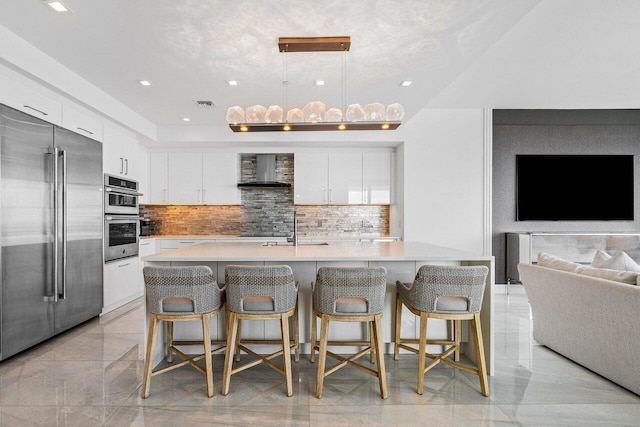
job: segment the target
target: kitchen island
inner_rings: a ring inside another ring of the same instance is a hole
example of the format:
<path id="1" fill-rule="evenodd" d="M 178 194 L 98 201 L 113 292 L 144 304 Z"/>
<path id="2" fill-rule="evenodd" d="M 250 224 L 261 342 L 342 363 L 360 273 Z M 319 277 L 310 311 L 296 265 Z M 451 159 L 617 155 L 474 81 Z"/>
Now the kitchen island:
<path id="1" fill-rule="evenodd" d="M 310 352 L 311 285 L 320 266 L 384 266 L 387 270 L 387 292 L 383 317 L 383 337 L 387 352 L 393 352 L 393 324 L 395 305 L 395 284 L 397 280 L 407 283 L 412 282 L 419 267 L 426 264 L 447 265 L 486 265 L 489 269 L 481 315 L 486 360 L 489 373 L 493 373 L 493 310 L 494 257 L 418 242 L 330 242 L 314 241 L 301 243 L 297 246 L 280 242 L 265 243 L 219 242 L 201 243 L 144 257 L 145 265 L 209 265 L 220 283 L 224 283 L 224 268 L 230 264 L 253 265 L 286 264 L 290 266 L 299 285 L 299 311 L 301 350 L 304 354 Z M 277 338 L 280 330 L 275 323 L 259 322 L 248 322 L 242 329 L 244 338 Z M 362 338 L 369 330 L 360 325 L 344 323 L 330 332 L 330 339 L 349 339 Z M 202 331 L 196 321 L 177 325 L 174 334 L 177 339 L 199 339 Z M 415 316 L 408 312 L 403 317 L 402 336 L 417 336 L 418 325 Z M 450 333 L 444 321 L 432 320 L 429 325 L 429 338 L 444 338 Z M 222 339 L 225 335 L 224 316 L 219 316 L 212 320 L 211 330 L 213 339 Z M 463 350 L 469 357 L 473 357 L 473 346 L 469 341 Z M 441 346 L 430 346 L 429 351 L 437 353 L 442 352 Z M 158 345 L 156 361 L 162 356 L 163 348 Z M 465 325 L 463 337 L 467 334 Z"/>

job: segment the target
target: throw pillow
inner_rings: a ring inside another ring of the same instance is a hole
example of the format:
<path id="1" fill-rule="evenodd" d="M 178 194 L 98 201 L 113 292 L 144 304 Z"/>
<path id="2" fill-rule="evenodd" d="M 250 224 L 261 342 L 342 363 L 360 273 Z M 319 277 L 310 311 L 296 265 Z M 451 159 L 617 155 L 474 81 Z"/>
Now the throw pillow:
<path id="1" fill-rule="evenodd" d="M 608 280 L 613 281 L 624 283 L 632 285 L 637 285 L 639 280 L 638 273 L 631 271 L 624 271 L 602 268 L 598 268 L 586 266 L 582 266 L 576 273 L 600 278 Z"/>
<path id="2" fill-rule="evenodd" d="M 597 253 L 592 264 L 593 267 L 624 271 L 632 271 L 640 274 L 640 267 L 626 252 L 622 251 L 617 254 L 606 259 L 604 259 L 603 255 Z M 603 252 L 603 254 L 607 254 Z"/>
<path id="3" fill-rule="evenodd" d="M 601 267 L 601 264 L 612 257 L 611 256 L 605 252 L 601 250 L 597 250 L 592 261 L 591 266 L 596 268 Z"/>
<path id="4" fill-rule="evenodd" d="M 537 259 L 537 264 L 544 267 L 549 268 L 571 272 L 576 272 L 583 265 L 565 260 L 556 256 L 543 252 L 539 252 Z"/>

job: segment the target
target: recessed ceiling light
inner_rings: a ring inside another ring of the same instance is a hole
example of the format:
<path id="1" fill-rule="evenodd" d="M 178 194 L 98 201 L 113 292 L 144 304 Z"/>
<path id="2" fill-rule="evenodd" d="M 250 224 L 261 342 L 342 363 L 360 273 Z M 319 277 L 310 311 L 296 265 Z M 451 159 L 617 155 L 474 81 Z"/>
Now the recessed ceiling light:
<path id="1" fill-rule="evenodd" d="M 183 117 L 182 120 L 186 122 L 189 122 L 190 120 L 191 119 L 187 117 Z"/>
<path id="2" fill-rule="evenodd" d="M 139 83 L 140 84 L 143 86 L 149 86 L 152 84 L 148 81 L 144 80 L 140 80 Z"/>
<path id="3" fill-rule="evenodd" d="M 62 3 L 63 2 L 58 1 L 47 1 L 47 3 L 51 8 L 57 12 L 66 12 L 70 10 Z"/>
<path id="4" fill-rule="evenodd" d="M 325 85 L 325 81 L 323 80 L 316 80 L 315 83 L 316 86 L 321 86 Z"/>
<path id="5" fill-rule="evenodd" d="M 412 83 L 412 81 L 405 80 L 400 83 L 400 86 L 406 87 L 411 85 Z"/>
<path id="6" fill-rule="evenodd" d="M 227 82 L 229 86 L 238 86 L 239 84 L 240 83 L 236 80 L 228 80 Z"/>

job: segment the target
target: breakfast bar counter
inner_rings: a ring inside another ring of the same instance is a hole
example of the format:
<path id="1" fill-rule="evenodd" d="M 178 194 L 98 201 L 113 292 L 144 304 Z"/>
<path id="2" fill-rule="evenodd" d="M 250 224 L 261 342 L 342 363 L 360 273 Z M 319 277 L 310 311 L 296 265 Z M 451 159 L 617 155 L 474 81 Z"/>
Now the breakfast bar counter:
<path id="1" fill-rule="evenodd" d="M 486 265 L 489 269 L 481 314 L 483 334 L 488 372 L 493 373 L 493 309 L 494 257 L 418 242 L 338 242 L 313 241 L 300 243 L 296 246 L 282 242 L 215 242 L 201 243 L 144 257 L 145 265 L 208 265 L 220 283 L 224 283 L 224 268 L 230 264 L 252 265 L 285 264 L 290 266 L 299 285 L 300 338 L 303 352 L 309 353 L 311 308 L 311 284 L 314 280 L 317 269 L 322 266 L 384 266 L 387 270 L 387 291 L 383 316 L 383 336 L 387 352 L 393 352 L 392 337 L 395 303 L 395 284 L 397 280 L 406 283 L 412 282 L 419 267 L 426 264 L 447 265 Z M 271 326 L 265 321 L 243 325 L 243 338 L 277 338 L 280 330 L 275 323 Z M 356 324 L 341 324 L 339 329 L 330 332 L 330 339 L 354 339 L 354 335 L 369 333 Z M 202 329 L 191 322 L 180 322 L 174 333 L 176 338 L 197 339 Z M 433 320 L 429 325 L 429 339 L 445 338 L 450 332 L 445 322 Z M 415 317 L 409 313 L 403 317 L 401 329 L 403 336 L 417 333 L 418 326 Z M 225 335 L 224 315 L 212 319 L 212 339 L 222 339 Z M 468 342 L 466 354 L 471 358 L 473 354 L 472 343 Z M 435 346 L 428 351 L 439 353 L 442 349 Z M 162 355 L 162 347 L 158 345 L 158 353 Z"/>

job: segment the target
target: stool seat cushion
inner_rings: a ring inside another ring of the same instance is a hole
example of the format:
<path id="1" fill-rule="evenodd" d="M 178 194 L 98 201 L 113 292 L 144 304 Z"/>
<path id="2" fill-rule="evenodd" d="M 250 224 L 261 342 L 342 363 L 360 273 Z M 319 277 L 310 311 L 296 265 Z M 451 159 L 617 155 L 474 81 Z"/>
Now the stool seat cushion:
<path id="1" fill-rule="evenodd" d="M 245 296 L 242 301 L 242 306 L 243 312 L 275 312 L 275 307 L 273 298 L 266 296 Z"/>
<path id="2" fill-rule="evenodd" d="M 340 298 L 336 300 L 336 313 L 357 314 L 367 314 L 368 310 L 367 300 L 364 298 Z"/>
<path id="3" fill-rule="evenodd" d="M 193 299 L 186 297 L 167 297 L 162 300 L 162 308 L 164 313 L 194 313 L 194 308 Z"/>
<path id="4" fill-rule="evenodd" d="M 465 297 L 442 296 L 437 299 L 436 306 L 436 311 L 453 312 L 459 311 L 462 312 L 468 312 L 469 308 L 468 299 Z"/>

